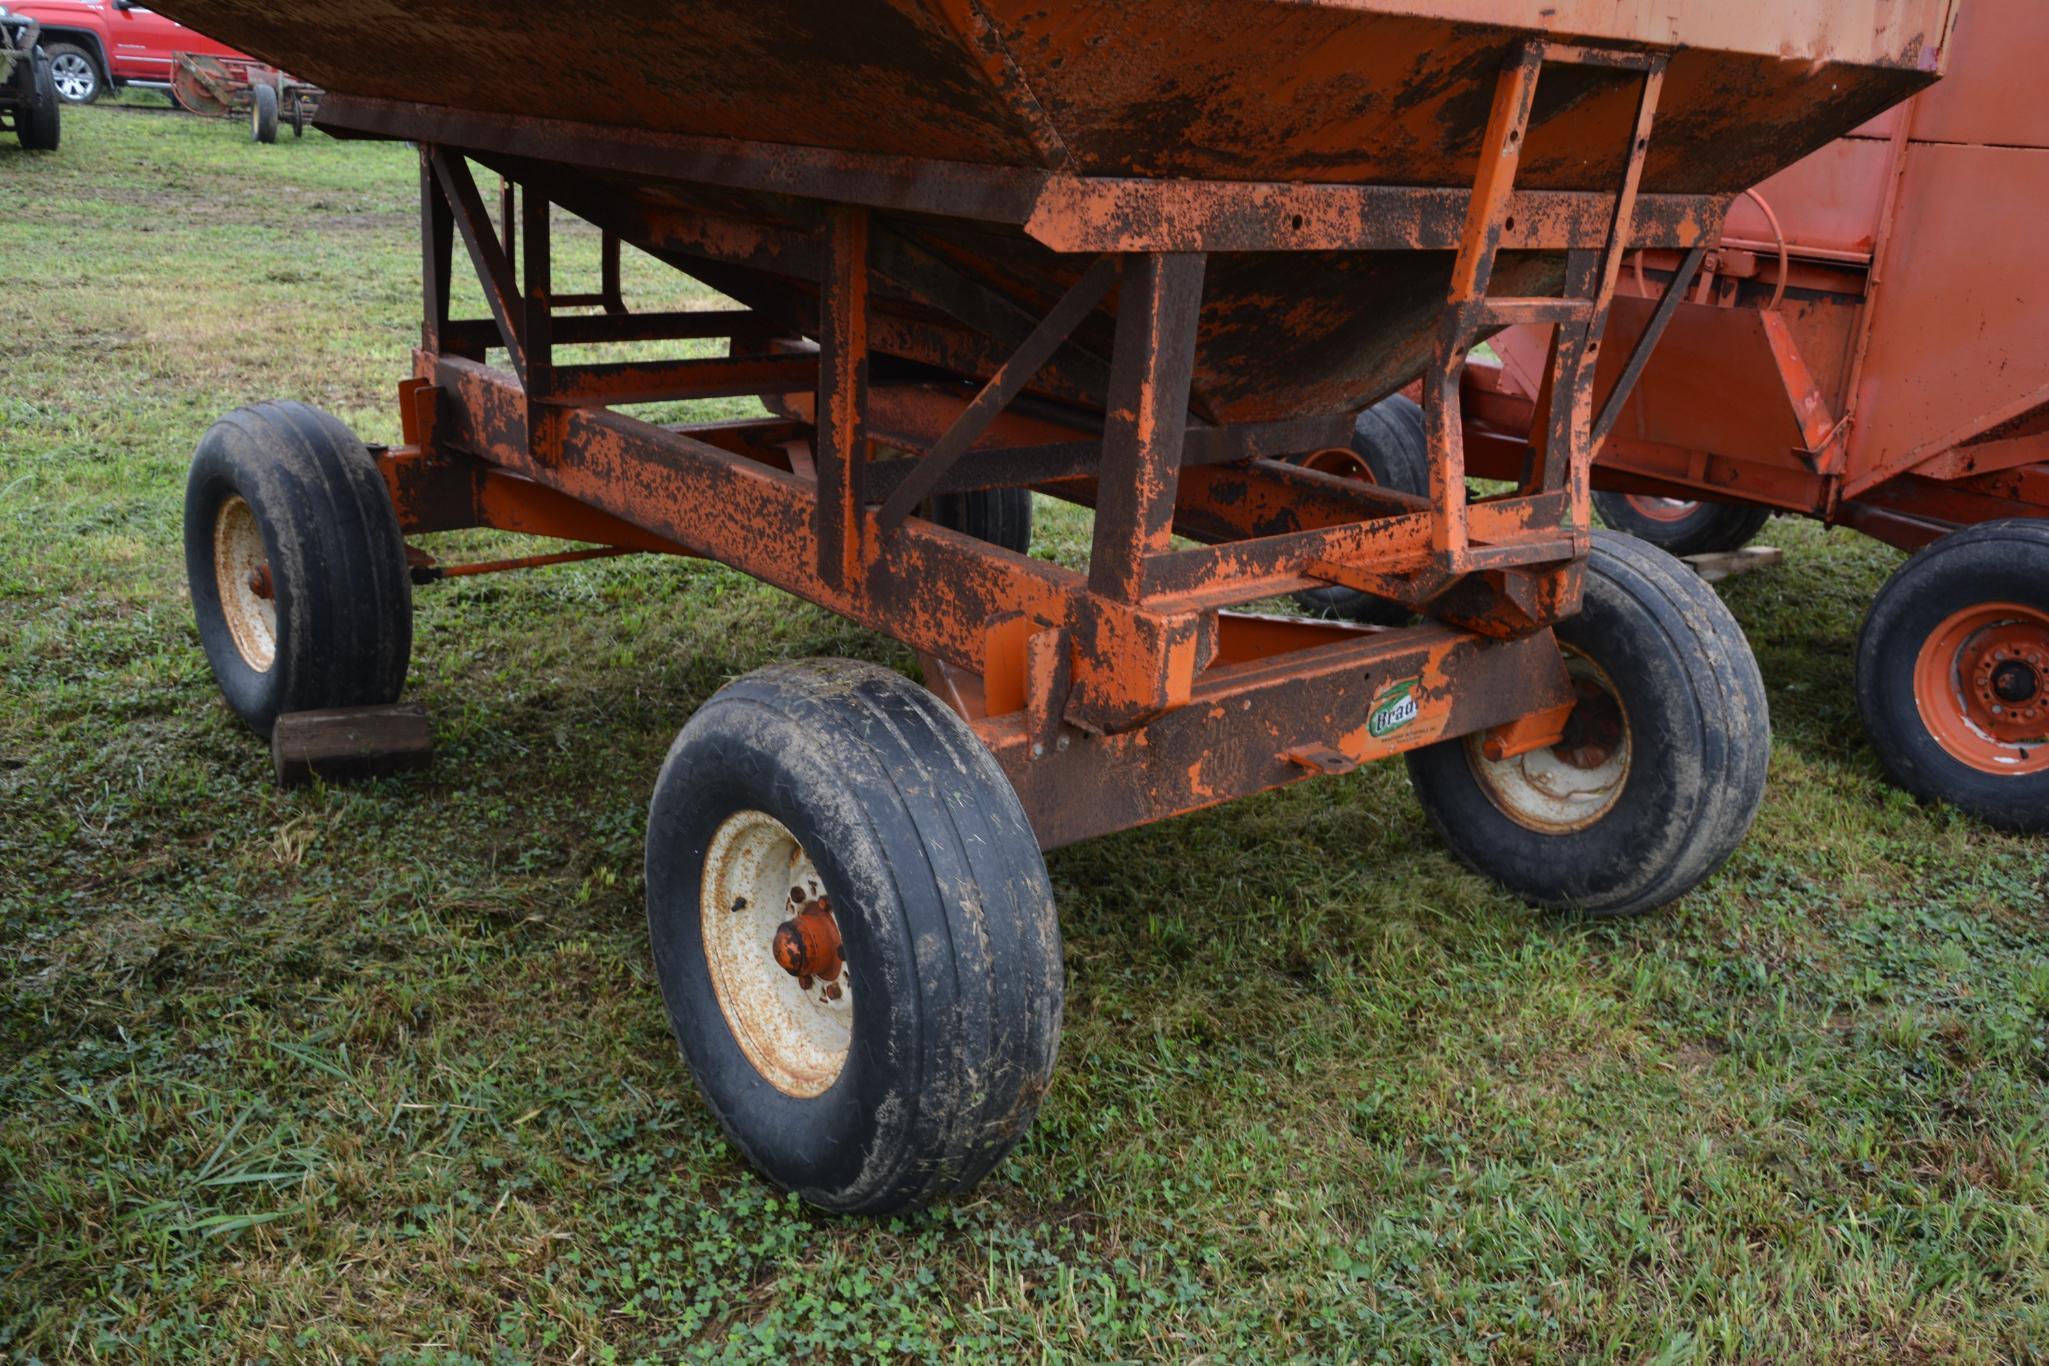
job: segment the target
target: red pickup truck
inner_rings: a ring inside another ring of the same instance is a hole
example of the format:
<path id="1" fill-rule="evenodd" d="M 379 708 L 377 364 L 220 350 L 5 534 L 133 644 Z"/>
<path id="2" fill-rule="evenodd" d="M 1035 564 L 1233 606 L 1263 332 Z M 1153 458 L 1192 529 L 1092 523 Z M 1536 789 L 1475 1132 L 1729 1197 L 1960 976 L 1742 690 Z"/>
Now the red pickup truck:
<path id="1" fill-rule="evenodd" d="M 38 20 L 42 28 L 41 42 L 60 98 L 69 103 L 90 103 L 108 89 L 132 85 L 169 91 L 175 52 L 233 56 L 243 55 L 130 0 L 5 0 L 8 11 Z"/>

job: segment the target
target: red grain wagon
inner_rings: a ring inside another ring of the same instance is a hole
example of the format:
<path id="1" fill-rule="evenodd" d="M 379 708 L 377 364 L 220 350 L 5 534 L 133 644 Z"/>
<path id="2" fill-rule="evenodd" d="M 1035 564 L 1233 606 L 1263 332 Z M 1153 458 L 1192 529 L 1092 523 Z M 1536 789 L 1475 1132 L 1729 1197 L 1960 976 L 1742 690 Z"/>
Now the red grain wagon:
<path id="1" fill-rule="evenodd" d="M 1668 556 L 1589 529 L 1590 390 L 1599 338 L 1628 251 L 1712 244 L 1730 196 L 1923 87 L 1937 74 L 1952 0 L 1673 0 L 1652 10 L 1599 0 L 1413 0 L 1275 5 L 1243 0 L 884 0 L 603 8 L 466 0 L 430 6 L 166 0 L 176 14 L 321 84 L 324 129 L 419 144 L 425 321 L 398 449 L 369 451 L 333 418 L 287 403 L 232 413 L 200 441 L 187 492 L 188 567 L 203 640 L 228 700 L 260 732 L 296 709 L 390 702 L 406 673 L 411 605 L 405 537 L 479 524 L 722 561 L 911 645 L 931 687 L 847 662 L 777 665 L 728 685 L 685 724 L 655 785 L 646 866 L 655 961 L 676 1032 L 710 1106 L 742 1150 L 775 1180 L 834 1210 L 888 1210 L 973 1184 L 1021 1134 L 1050 1078 L 1063 999 L 1060 937 L 1041 850 L 1403 753 L 1420 799 L 1458 855 L 1533 901 L 1619 915 L 1693 888 L 1743 837 L 1762 794 L 1768 735 L 1756 665 L 1721 603 Z M 1519 488 L 1469 500 L 1456 402 L 1463 356 L 1489 330 L 1528 320 L 1561 323 L 1554 422 Z M 557 288 L 549 225 L 565 211 L 712 286 L 737 307 L 679 314 L 625 313 L 613 281 L 585 294 Z M 1423 375 L 1430 491 L 1381 490 L 1276 458 L 1343 445 L 1355 411 Z M 1374 592 L 1424 615 L 1395 629 L 1232 612 L 1275 594 L 1335 586 Z M 1027 489 L 1095 509 L 1086 573 L 1026 556 Z M 777 417 L 676 427 L 631 416 L 631 404 L 735 394 L 764 396 Z M 730 343 L 717 358 L 569 362 L 557 345 L 711 338 Z M 473 164 L 517 187 L 518 243 L 495 232 Z M 450 317 L 458 239 L 492 316 Z"/>
<path id="2" fill-rule="evenodd" d="M 1871 605 L 1857 650 L 1856 693 L 1874 751 L 1901 786 L 2008 828 L 2049 831 L 2049 402 L 2049 355 L 2034 308 L 2049 297 L 2049 258 L 2038 247 L 2049 199 L 2049 111 L 2031 87 L 2049 45 L 2049 8 L 2034 0 L 1971 0 L 1959 17 L 1943 82 L 1765 181 L 1734 204 L 1712 250 L 1638 252 L 1621 278 L 1594 391 L 1604 406 L 1650 322 L 1670 318 L 1624 402 L 1602 409 L 1595 500 L 1607 521 L 1677 553 L 1731 549 L 1748 540 L 1772 512 L 1800 512 L 1915 552 Z M 1468 369 L 1466 411 L 1475 470 L 1512 475 L 1523 460 L 1549 342 L 1546 329 L 1523 327 L 1492 339 L 1502 364 Z"/>

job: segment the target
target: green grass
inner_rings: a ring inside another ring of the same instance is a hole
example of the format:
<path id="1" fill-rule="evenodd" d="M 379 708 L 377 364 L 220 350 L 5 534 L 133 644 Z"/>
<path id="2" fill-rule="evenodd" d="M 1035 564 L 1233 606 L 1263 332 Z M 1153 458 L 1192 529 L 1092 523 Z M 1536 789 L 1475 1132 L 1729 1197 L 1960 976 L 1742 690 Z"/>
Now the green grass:
<path id="1" fill-rule="evenodd" d="M 447 584 L 421 593 L 411 694 L 433 711 L 442 750 L 428 774 L 285 794 L 215 694 L 188 614 L 179 541 L 183 464 L 207 422 L 240 403 L 283 395 L 326 405 L 372 440 L 396 438 L 394 390 L 417 330 L 412 159 L 405 148 L 325 139 L 253 148 L 240 127 L 118 107 L 70 111 L 56 157 L 0 156 L 0 1357 L 566 1359 L 684 1355 L 1530 1359 L 2040 1358 L 2049 1335 L 2049 855 L 1888 790 L 1861 736 L 1850 688 L 1859 613 L 1897 557 L 1850 534 L 1779 521 L 1785 564 L 1723 585 L 1761 656 L 1777 730 L 1771 791 L 1754 835 L 1716 880 L 1664 914 L 1599 927 L 1537 916 L 1453 864 L 1389 764 L 1055 854 L 1071 988 L 1056 1084 L 1027 1143 L 973 1198 L 896 1221 L 824 1219 L 773 1193 L 735 1157 L 698 1101 L 667 1032 L 645 949 L 638 867 L 647 791 L 674 729 L 727 678 L 782 657 L 831 653 L 905 663 L 897 646 L 713 565 L 630 559 Z M 628 276 L 637 302 L 673 306 L 696 298 L 641 262 Z M 1076 554 L 1079 520 L 1048 515 L 1050 553 Z M 558 284 L 596 262 L 588 235 L 569 242 Z"/>

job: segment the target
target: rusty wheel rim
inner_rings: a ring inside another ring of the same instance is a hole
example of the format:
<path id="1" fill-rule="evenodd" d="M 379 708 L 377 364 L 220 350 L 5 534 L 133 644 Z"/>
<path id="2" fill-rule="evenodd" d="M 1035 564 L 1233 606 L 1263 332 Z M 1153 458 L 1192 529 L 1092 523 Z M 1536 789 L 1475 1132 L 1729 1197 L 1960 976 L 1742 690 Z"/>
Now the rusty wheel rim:
<path id="1" fill-rule="evenodd" d="M 1502 814 L 1526 828 L 1546 834 L 1565 834 L 1589 828 L 1612 811 L 1626 786 L 1631 762 L 1631 735 L 1627 712 L 1610 678 L 1590 659 L 1568 648 L 1565 652 L 1567 670 L 1578 698 L 1564 737 L 1556 744 L 1497 761 L 1488 759 L 1481 748 L 1484 732 L 1466 738 L 1468 759 L 1483 791 Z"/>
<path id="2" fill-rule="evenodd" d="M 275 661 L 277 646 L 277 621 L 275 595 L 260 526 L 251 506 L 239 495 L 230 495 L 217 511 L 213 550 L 217 592 L 224 618 L 237 651 L 249 668 L 258 673 L 268 672 Z"/>
<path id="3" fill-rule="evenodd" d="M 1674 523 L 1683 521 L 1692 516 L 1700 506 L 1698 501 L 1645 495 L 1625 495 L 1626 501 L 1633 511 L 1648 519 L 1663 523 Z"/>
<path id="4" fill-rule="evenodd" d="M 787 1095 L 806 1100 L 824 1093 L 839 1078 L 851 1046 L 853 993 L 848 971 L 838 959 L 837 927 L 826 888 L 807 852 L 780 820 L 759 810 L 743 810 L 728 817 L 713 835 L 706 857 L 701 896 L 702 935 L 708 972 L 726 1023 L 747 1060 L 763 1078 Z M 790 953 L 792 936 L 815 944 L 824 939 L 829 961 L 801 962 Z"/>
<path id="5" fill-rule="evenodd" d="M 2014 603 L 1977 604 L 1951 614 L 1928 635 L 1917 654 L 1913 676 L 1916 707 L 1923 724 L 1940 747 L 1953 758 L 1978 771 L 2005 776 L 2049 772 L 2049 612 Z"/>
<path id="6" fill-rule="evenodd" d="M 1322 449 L 1305 456 L 1298 462 L 1300 467 L 1370 485 L 1377 483 L 1368 462 L 1352 448 L 1340 446 Z"/>

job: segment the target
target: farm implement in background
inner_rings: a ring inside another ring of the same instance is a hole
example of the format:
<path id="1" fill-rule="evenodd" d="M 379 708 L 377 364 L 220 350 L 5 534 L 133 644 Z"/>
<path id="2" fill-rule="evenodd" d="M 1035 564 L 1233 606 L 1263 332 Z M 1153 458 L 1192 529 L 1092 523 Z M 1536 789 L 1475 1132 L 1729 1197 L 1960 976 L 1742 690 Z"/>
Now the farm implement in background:
<path id="1" fill-rule="evenodd" d="M 203 117 L 248 118 L 253 142 L 275 143 L 281 126 L 290 128 L 295 137 L 301 136 L 317 115 L 322 93 L 319 88 L 286 75 L 277 68 L 252 59 L 223 55 L 177 52 L 171 76 L 171 95 L 181 108 Z"/>
<path id="2" fill-rule="evenodd" d="M 1734 551 L 1774 513 L 1795 513 L 1851 528 L 1913 554 L 1869 607 L 1857 654 L 1856 696 L 1873 749 L 1898 785 L 2008 829 L 2049 831 L 2049 362 L 2037 306 L 2049 297 L 2049 258 L 2039 247 L 2049 203 L 2049 109 L 2034 95 L 2041 55 L 2049 51 L 2049 9 L 2036 0 L 1970 0 L 1958 16 L 1943 81 L 1765 180 L 1734 202 L 1719 240 L 1683 252 L 1644 246 L 1622 274 L 1595 379 L 1595 500 L 1608 522 L 1678 554 Z M 1551 329 L 1525 324 L 1491 339 L 1500 363 L 1467 366 L 1464 405 L 1474 472 L 1512 479 L 1530 455 Z"/>

